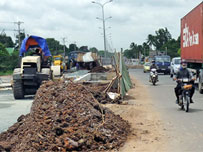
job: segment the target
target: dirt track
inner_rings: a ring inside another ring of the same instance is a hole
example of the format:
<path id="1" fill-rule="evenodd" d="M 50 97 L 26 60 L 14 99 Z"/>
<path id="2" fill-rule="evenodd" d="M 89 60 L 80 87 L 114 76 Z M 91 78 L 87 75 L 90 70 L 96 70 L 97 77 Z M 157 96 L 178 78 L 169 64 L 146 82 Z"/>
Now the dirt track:
<path id="1" fill-rule="evenodd" d="M 129 95 L 123 100 L 129 104 L 123 105 L 111 104 L 105 105 L 109 108 L 116 114 L 118 114 L 124 119 L 129 121 L 132 127 L 132 132 L 124 146 L 118 151 L 122 152 L 132 152 L 139 151 L 143 152 L 166 151 L 166 147 L 167 139 L 165 135 L 162 123 L 160 120 L 160 116 L 159 115 L 155 110 L 152 105 L 153 102 L 150 97 L 146 87 L 141 84 L 133 78 L 132 77 L 133 82 L 135 85 L 128 93 Z"/>

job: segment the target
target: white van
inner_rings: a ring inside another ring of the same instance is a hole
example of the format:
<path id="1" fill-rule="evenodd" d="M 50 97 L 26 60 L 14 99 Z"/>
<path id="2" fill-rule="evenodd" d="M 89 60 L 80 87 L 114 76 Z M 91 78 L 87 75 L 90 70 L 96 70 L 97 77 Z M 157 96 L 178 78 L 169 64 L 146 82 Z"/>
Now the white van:
<path id="1" fill-rule="evenodd" d="M 173 76 L 173 75 L 177 73 L 180 67 L 181 61 L 181 57 L 174 57 L 171 62 L 170 75 L 172 78 Z"/>

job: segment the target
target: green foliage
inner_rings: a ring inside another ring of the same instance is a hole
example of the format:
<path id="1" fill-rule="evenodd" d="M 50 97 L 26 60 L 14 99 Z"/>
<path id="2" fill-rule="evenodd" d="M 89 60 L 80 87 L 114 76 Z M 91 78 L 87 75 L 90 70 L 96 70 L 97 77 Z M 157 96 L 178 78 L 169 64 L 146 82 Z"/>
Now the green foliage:
<path id="1" fill-rule="evenodd" d="M 179 57 L 181 54 L 181 48 L 179 48 L 177 54 L 178 52 Z"/>
<path id="2" fill-rule="evenodd" d="M 180 47 L 179 42 L 174 39 L 171 39 L 171 40 L 164 44 L 161 48 L 163 50 L 167 51 L 167 54 L 173 58 L 174 57 L 175 57 L 179 56 L 178 51 L 178 50 Z"/>
<path id="3" fill-rule="evenodd" d="M 154 49 L 155 47 L 156 51 L 166 52 L 167 50 L 167 54 L 171 56 L 172 57 L 179 56 L 180 54 L 180 50 L 178 53 L 178 51 L 180 48 L 180 38 L 179 36 L 177 40 L 173 39 L 170 33 L 167 28 L 161 28 L 156 31 L 155 30 L 155 35 L 149 34 L 147 38 L 147 41 L 142 44 L 143 45 L 138 45 L 133 42 L 130 45 L 130 49 L 125 50 L 124 52 L 124 56 L 125 56 L 128 58 L 139 58 L 142 53 L 144 56 L 148 56 L 150 51 L 153 47 Z"/>
<path id="4" fill-rule="evenodd" d="M 14 44 L 11 37 L 9 36 L 4 35 L 0 35 L 0 43 L 1 43 L 6 47 L 14 47 Z"/>
<path id="5" fill-rule="evenodd" d="M 171 35 L 167 28 L 163 29 L 162 27 L 161 29 L 159 29 L 156 31 L 155 32 L 156 35 L 153 35 L 149 34 L 148 37 L 147 42 L 149 46 L 153 46 L 157 49 L 156 50 L 160 51 L 163 45 L 167 43 L 167 42 L 171 40 Z"/>
<path id="6" fill-rule="evenodd" d="M 130 49 L 125 50 L 124 52 L 124 56 L 126 56 L 128 58 L 139 58 L 141 54 L 144 54 L 146 57 L 149 53 L 149 49 L 150 49 L 149 45 L 145 42 L 141 45 L 138 45 L 133 42 L 130 44 Z"/>
<path id="7" fill-rule="evenodd" d="M 18 50 L 14 50 L 14 51 L 9 58 L 11 62 L 9 64 L 9 69 L 13 69 L 12 70 L 18 66 L 19 62 L 19 54 Z"/>
<path id="8" fill-rule="evenodd" d="M 76 44 L 70 44 L 69 46 L 69 50 L 70 52 L 74 51 L 78 51 L 78 48 Z"/>
<path id="9" fill-rule="evenodd" d="M 20 35 L 16 35 L 16 39 L 17 38 L 15 42 L 15 46 L 17 50 L 19 48 L 19 44 L 20 46 L 25 37 L 25 33 L 22 33 L 21 31 Z M 19 36 L 20 38 L 20 45 L 19 43 L 18 39 L 19 41 Z"/>
<path id="10" fill-rule="evenodd" d="M 6 50 L 6 49 L 4 45 L 0 43 L 0 71 L 6 72 L 5 71 L 9 70 L 8 64 L 10 60 L 9 59 L 9 54 Z"/>
<path id="11" fill-rule="evenodd" d="M 18 58 L 19 52 L 15 50 L 14 51 L 10 56 L 9 54 L 6 50 L 5 46 L 4 45 L 0 43 L 0 71 L 3 73 L 5 73 L 9 71 L 13 71 L 14 68 L 18 65 L 18 61 L 19 57 Z"/>
<path id="12" fill-rule="evenodd" d="M 59 41 L 58 41 L 53 38 L 48 38 L 46 39 L 48 47 L 51 52 L 52 55 L 56 55 L 64 53 L 64 45 L 61 45 Z M 67 55 L 69 51 L 67 47 L 65 45 L 65 52 Z"/>
<path id="13" fill-rule="evenodd" d="M 105 51 L 101 50 L 99 52 L 98 50 L 98 55 L 104 57 L 105 57 Z M 114 54 L 115 53 L 107 52 L 106 51 L 107 55 L 106 53 L 107 57 L 112 57 Z"/>
<path id="14" fill-rule="evenodd" d="M 99 50 L 95 47 L 93 47 L 89 49 L 90 52 L 97 53 L 98 51 Z"/>
<path id="15" fill-rule="evenodd" d="M 13 70 L 10 70 L 6 71 L 0 71 L 0 76 L 11 75 L 13 72 Z"/>
<path id="16" fill-rule="evenodd" d="M 88 47 L 89 46 L 81 46 L 79 49 L 79 51 L 85 52 L 89 52 Z"/>

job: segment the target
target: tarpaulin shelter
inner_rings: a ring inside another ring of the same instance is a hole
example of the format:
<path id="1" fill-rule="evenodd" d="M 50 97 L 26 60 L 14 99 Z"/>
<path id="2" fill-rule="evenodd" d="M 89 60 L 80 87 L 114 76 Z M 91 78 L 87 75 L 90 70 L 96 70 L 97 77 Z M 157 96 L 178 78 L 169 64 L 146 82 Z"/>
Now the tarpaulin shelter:
<path id="1" fill-rule="evenodd" d="M 41 49 L 44 54 L 44 56 L 51 56 L 51 55 L 50 51 L 48 47 L 45 39 L 40 37 L 31 35 L 31 36 L 28 37 L 23 40 L 22 43 L 20 50 L 20 52 L 19 56 L 23 56 L 23 53 L 26 53 L 30 48 L 34 48 L 38 47 L 41 48 Z"/>

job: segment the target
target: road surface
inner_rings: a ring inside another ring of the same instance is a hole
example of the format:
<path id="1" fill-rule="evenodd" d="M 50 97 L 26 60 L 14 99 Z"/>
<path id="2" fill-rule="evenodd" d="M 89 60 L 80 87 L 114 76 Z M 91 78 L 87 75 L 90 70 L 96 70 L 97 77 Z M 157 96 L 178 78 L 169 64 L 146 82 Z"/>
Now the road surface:
<path id="1" fill-rule="evenodd" d="M 186 151 L 189 152 L 203 152 L 203 94 L 199 94 L 197 90 L 194 95 L 193 99 L 195 103 L 190 105 L 190 109 L 189 113 L 183 112 L 185 111 L 180 110 L 177 104 L 175 104 L 175 100 L 176 100 L 174 92 L 174 88 L 176 84 L 168 75 L 159 75 L 159 81 L 157 85 L 158 86 L 154 86 L 148 82 L 149 80 L 149 73 L 143 73 L 143 70 L 139 69 L 130 69 L 130 74 L 134 76 L 138 80 L 149 89 L 150 95 L 153 101 L 155 109 L 159 112 L 165 128 L 169 138 L 168 143 L 168 150 L 175 152 L 175 151 L 180 152 Z"/>
<path id="2" fill-rule="evenodd" d="M 30 112 L 30 108 L 33 100 L 33 98 L 31 95 L 29 98 L 29 96 L 22 100 L 14 100 L 12 92 L 12 90 L 0 90 L 0 132 L 5 131 L 7 130 L 9 126 L 13 125 L 17 120 L 17 119 L 20 115 L 29 113 Z"/>

